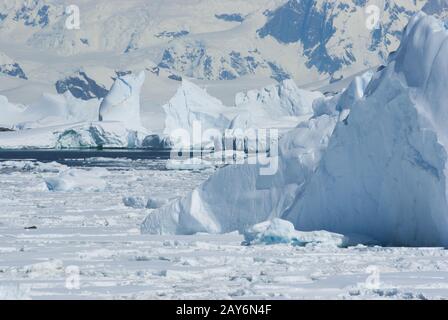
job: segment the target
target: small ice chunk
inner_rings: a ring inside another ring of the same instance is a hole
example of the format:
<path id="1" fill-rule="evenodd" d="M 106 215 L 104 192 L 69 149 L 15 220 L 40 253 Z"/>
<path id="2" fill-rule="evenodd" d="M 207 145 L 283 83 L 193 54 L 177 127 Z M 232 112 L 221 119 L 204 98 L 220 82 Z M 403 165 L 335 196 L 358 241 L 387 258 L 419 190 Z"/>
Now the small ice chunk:
<path id="1" fill-rule="evenodd" d="M 63 272 L 64 265 L 63 261 L 56 259 L 51 259 L 44 262 L 36 263 L 31 265 L 25 266 L 20 270 L 31 278 L 45 277 L 49 277 L 57 275 L 59 273 Z"/>
<path id="2" fill-rule="evenodd" d="M 273 219 L 273 220 L 260 223 L 253 226 L 246 230 L 244 233 L 245 240 L 243 244 L 248 245 L 255 245 L 264 244 L 268 245 L 279 244 L 289 244 L 301 246 L 304 246 L 311 243 L 322 244 L 320 243 L 334 245 L 340 247 L 344 246 L 347 241 L 345 237 L 341 235 L 324 231 L 304 232 L 296 231 L 293 224 L 288 221 L 280 219 Z"/>
<path id="3" fill-rule="evenodd" d="M 129 196 L 131 197 L 123 197 L 122 201 L 125 206 L 128 207 L 136 209 L 144 209 L 146 205 L 146 200 L 142 197 L 135 197 Z"/>
<path id="4" fill-rule="evenodd" d="M 105 190 L 107 186 L 106 180 L 102 178 L 108 175 L 108 171 L 103 168 L 95 168 L 88 171 L 79 169 L 69 169 L 60 173 L 57 177 L 49 177 L 45 179 L 47 186 L 48 190 L 53 191 L 76 191 L 97 192 Z"/>
<path id="5" fill-rule="evenodd" d="M 147 202 L 146 207 L 148 209 L 157 209 L 162 207 L 166 205 L 168 202 L 167 200 L 156 198 L 149 198 Z"/>

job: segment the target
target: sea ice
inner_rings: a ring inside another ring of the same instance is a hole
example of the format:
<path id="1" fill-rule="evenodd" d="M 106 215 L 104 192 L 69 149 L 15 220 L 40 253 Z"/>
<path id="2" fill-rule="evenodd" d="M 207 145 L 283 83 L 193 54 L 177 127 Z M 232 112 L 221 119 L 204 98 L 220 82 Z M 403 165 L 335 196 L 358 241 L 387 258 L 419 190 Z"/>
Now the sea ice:
<path id="1" fill-rule="evenodd" d="M 108 175 L 108 170 L 101 168 L 94 168 L 90 170 L 76 169 L 69 169 L 60 173 L 54 177 L 49 177 L 45 178 L 48 190 L 56 192 L 81 191 L 82 192 L 97 192 L 102 191 L 107 188 L 107 183 L 104 177 Z"/>
<path id="2" fill-rule="evenodd" d="M 203 170 L 208 169 L 215 168 L 215 165 L 211 162 L 203 159 L 197 158 L 191 158 L 183 160 L 169 159 L 166 164 L 166 169 L 169 170 Z"/>

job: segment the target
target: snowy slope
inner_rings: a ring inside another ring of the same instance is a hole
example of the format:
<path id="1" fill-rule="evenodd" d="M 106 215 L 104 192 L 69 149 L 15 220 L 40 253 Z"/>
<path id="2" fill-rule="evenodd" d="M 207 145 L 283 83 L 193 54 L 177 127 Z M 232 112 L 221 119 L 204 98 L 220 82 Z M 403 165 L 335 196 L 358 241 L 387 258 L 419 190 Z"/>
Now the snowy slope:
<path id="1" fill-rule="evenodd" d="M 389 53 L 397 48 L 402 30 L 410 16 L 425 5 L 426 1 L 391 0 L 383 1 L 279 0 L 188 0 L 154 1 L 136 0 L 130 1 L 108 0 L 93 1 L 87 0 L 72 1 L 80 10 L 80 29 L 68 29 L 65 22 L 72 17 L 65 13 L 65 2 L 61 0 L 38 0 L 34 1 L 4 0 L 0 5 L 0 45 L 5 54 L 24 71 L 28 81 L 12 84 L 8 81 L 0 83 L 0 94 L 6 95 L 13 102 L 26 103 L 37 98 L 34 90 L 43 88 L 49 93 L 71 91 L 72 95 L 86 99 L 103 98 L 117 73 L 146 70 L 154 76 L 154 83 L 165 88 L 160 90 L 148 85 L 143 88 L 143 112 L 161 115 L 161 107 L 173 94 L 181 77 L 217 82 L 219 87 L 226 87 L 229 80 L 250 79 L 246 83 L 263 79 L 282 80 L 293 77 L 299 85 L 322 80 L 338 79 L 383 63 Z M 379 28 L 371 30 L 365 26 L 371 15 L 365 11 L 369 4 L 377 4 L 381 9 Z M 433 6 L 427 5 L 428 11 L 434 11 Z M 18 69 L 10 74 L 21 74 Z"/>
<path id="2" fill-rule="evenodd" d="M 221 170 L 188 196 L 148 216 L 142 227 L 142 232 L 165 233 L 226 232 L 236 230 L 243 230 L 252 224 L 276 217 L 288 218 L 300 230 L 324 230 L 373 239 L 385 245 L 432 246 L 446 246 L 448 242 L 448 213 L 446 183 L 446 149 L 448 145 L 446 124 L 447 45 L 448 33 L 442 22 L 421 13 L 413 18 L 407 27 L 399 50 L 390 56 L 388 65 L 373 76 L 369 74 L 355 80 L 345 92 L 327 101 L 318 99 L 315 104 L 317 113 L 313 119 L 304 122 L 280 140 L 279 171 L 273 176 L 260 175 L 259 166 L 245 165 L 227 167 Z"/>
<path id="3" fill-rule="evenodd" d="M 27 77 L 20 65 L 2 52 L 0 52 L 0 74 L 7 75 L 5 76 L 17 77 L 22 79 L 27 80 Z"/>

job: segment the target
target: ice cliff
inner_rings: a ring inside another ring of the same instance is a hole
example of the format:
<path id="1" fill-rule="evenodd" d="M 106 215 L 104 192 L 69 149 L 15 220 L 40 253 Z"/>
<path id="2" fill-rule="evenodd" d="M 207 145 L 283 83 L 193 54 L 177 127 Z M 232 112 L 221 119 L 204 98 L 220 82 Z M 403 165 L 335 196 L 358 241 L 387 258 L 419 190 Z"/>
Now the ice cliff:
<path id="1" fill-rule="evenodd" d="M 145 74 L 143 70 L 137 75 L 130 74 L 117 78 L 110 91 L 101 103 L 99 110 L 99 121 L 117 121 L 123 123 L 128 128 L 134 128 L 141 131 L 142 125 L 140 115 L 140 94 L 141 88 L 145 80 Z"/>

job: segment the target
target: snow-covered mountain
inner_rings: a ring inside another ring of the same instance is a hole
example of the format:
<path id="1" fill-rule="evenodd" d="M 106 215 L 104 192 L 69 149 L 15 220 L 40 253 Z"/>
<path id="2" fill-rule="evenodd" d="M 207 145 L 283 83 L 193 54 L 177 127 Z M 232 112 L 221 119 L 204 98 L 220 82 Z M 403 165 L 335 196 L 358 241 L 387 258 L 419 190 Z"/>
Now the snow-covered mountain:
<path id="1" fill-rule="evenodd" d="M 256 78 L 271 81 L 293 78 L 300 85 L 321 80 L 332 81 L 384 63 L 389 53 L 398 47 L 402 30 L 411 16 L 424 6 L 427 11 L 439 13 L 446 3 L 440 0 L 420 1 L 398 0 L 225 0 L 169 0 L 100 1 L 78 0 L 69 3 L 79 8 L 79 28 L 69 26 L 73 22 L 75 11 L 67 10 L 68 2 L 60 0 L 5 0 L 0 3 L 0 51 L 10 57 L 5 64 L 0 57 L 0 73 L 29 81 L 21 81 L 5 78 L 0 84 L 0 94 L 6 93 L 13 102 L 27 103 L 36 99 L 37 92 L 44 90 L 50 93 L 63 93 L 69 90 L 75 97 L 83 99 L 103 98 L 117 74 L 147 69 L 154 84 L 166 87 L 165 91 L 155 90 L 153 85 L 143 89 L 143 104 L 151 113 L 157 104 L 158 110 L 172 96 L 182 76 L 219 83 L 244 78 L 249 85 Z M 378 23 L 373 29 L 369 27 L 374 14 L 367 9 L 373 4 L 379 7 Z"/>
<path id="2" fill-rule="evenodd" d="M 0 74 L 6 75 L 7 76 L 16 77 L 27 80 L 27 77 L 20 65 L 2 52 L 0 52 Z"/>

